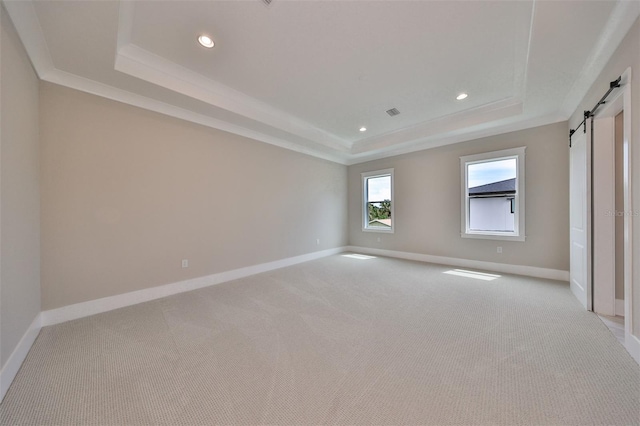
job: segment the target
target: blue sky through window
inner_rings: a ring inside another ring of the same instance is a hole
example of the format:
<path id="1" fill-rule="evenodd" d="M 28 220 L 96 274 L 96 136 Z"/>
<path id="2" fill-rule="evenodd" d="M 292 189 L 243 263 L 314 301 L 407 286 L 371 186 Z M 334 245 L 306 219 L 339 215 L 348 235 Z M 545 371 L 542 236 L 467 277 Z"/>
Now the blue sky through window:
<path id="1" fill-rule="evenodd" d="M 514 178 L 516 177 L 516 158 L 511 158 L 509 159 L 472 164 L 468 165 L 468 188 L 472 188 L 478 186 Z"/>
<path id="2" fill-rule="evenodd" d="M 369 202 L 382 201 L 386 199 L 389 200 L 391 199 L 391 176 L 382 176 L 380 177 L 367 178 L 367 197 Z"/>

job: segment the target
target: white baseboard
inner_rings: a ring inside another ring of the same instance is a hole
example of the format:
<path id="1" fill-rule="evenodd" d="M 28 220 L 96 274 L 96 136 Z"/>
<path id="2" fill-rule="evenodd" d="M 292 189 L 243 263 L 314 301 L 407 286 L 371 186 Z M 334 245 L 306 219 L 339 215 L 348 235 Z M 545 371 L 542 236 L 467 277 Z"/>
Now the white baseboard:
<path id="1" fill-rule="evenodd" d="M 513 265 L 413 253 L 361 247 L 349 246 L 325 250 L 224 272 L 156 287 L 98 299 L 41 312 L 34 320 L 0 372 L 0 402 L 1 402 L 15 377 L 42 327 L 56 324 L 132 305 L 237 279 L 297 264 L 348 251 L 454 266 L 480 269 L 542 278 L 569 281 L 569 272 L 565 271 L 518 265 Z M 627 333 L 626 347 L 635 360 L 640 364 L 640 339 Z M 623 301 L 616 300 L 616 312 L 618 312 L 618 304 Z"/>
<path id="2" fill-rule="evenodd" d="M 625 316 L 625 303 L 624 299 L 615 299 L 615 315 L 618 316 Z"/>
<path id="3" fill-rule="evenodd" d="M 569 272 L 567 271 L 535 267 L 519 265 L 506 264 L 466 259 L 437 256 L 406 252 L 388 250 L 353 246 L 348 246 L 347 250 L 367 254 L 398 258 L 452 266 L 481 269 L 491 271 L 541 278 L 564 281 L 569 281 Z"/>
<path id="4" fill-rule="evenodd" d="M 289 266 L 348 251 L 454 266 L 472 268 L 551 279 L 569 281 L 569 272 L 565 271 L 518 265 L 513 265 L 404 252 L 351 246 L 330 249 L 256 265 L 183 281 L 75 304 L 42 312 L 36 317 L 5 365 L 0 372 L 0 401 L 4 396 L 37 336 L 41 327 L 48 326 L 173 295 Z M 640 341 L 632 336 L 634 352 L 629 348 L 637 361 L 640 354 Z"/>
<path id="5" fill-rule="evenodd" d="M 41 314 L 38 314 L 34 319 L 5 364 L 0 371 L 0 402 L 2 401 L 5 395 L 19 370 L 29 351 L 36 339 L 41 328 Z"/>
<path id="6" fill-rule="evenodd" d="M 289 266 L 325 257 L 345 251 L 345 247 L 338 247 L 266 263 L 246 267 L 169 284 L 83 302 L 41 312 L 41 326 L 48 326 L 121 308 L 205 287 Z"/>
<path id="7" fill-rule="evenodd" d="M 640 364 L 640 339 L 627 331 L 625 334 L 625 347 L 638 364 Z"/>

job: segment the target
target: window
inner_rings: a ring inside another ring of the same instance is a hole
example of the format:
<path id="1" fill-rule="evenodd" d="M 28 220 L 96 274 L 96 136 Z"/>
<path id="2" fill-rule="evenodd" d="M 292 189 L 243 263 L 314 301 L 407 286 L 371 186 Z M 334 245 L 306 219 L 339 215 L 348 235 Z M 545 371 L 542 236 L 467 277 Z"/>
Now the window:
<path id="1" fill-rule="evenodd" d="M 524 192 L 525 186 L 524 168 L 525 162 L 525 147 L 460 157 L 461 165 L 462 197 L 461 236 L 465 238 L 476 238 L 524 241 L 525 237 L 525 196 Z"/>
<path id="2" fill-rule="evenodd" d="M 382 171 L 362 173 L 363 191 L 364 198 L 363 209 L 363 231 L 389 232 L 393 232 L 394 209 L 393 198 L 393 169 L 380 170 Z"/>

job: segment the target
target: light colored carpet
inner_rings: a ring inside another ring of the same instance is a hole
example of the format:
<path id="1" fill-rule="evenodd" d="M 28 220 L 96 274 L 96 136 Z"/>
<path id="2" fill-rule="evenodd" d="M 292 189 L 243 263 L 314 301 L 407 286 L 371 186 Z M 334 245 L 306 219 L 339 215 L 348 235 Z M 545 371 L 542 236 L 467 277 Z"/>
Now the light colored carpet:
<path id="1" fill-rule="evenodd" d="M 97 424 L 110 425 L 143 424 L 199 425 L 222 424 L 561 424 L 640 425 L 640 369 L 596 315 L 584 311 L 564 283 L 512 276 L 485 281 L 442 273 L 452 268 L 386 258 L 356 259 L 339 255 L 43 329 L 0 408 L 0 424 Z"/>

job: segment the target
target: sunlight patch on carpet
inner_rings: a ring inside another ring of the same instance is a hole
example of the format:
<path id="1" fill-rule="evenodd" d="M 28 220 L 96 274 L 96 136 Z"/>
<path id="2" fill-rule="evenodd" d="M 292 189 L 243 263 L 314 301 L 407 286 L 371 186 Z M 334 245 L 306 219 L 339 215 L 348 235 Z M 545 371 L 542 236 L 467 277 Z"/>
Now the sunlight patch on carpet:
<path id="1" fill-rule="evenodd" d="M 355 259 L 364 260 L 365 260 L 377 258 L 374 256 L 372 256 L 360 254 L 346 254 L 341 256 Z"/>
<path id="2" fill-rule="evenodd" d="M 442 273 L 453 275 L 481 280 L 487 281 L 491 281 L 501 277 L 500 275 L 479 272 L 459 269 L 454 269 L 452 270 L 445 271 Z"/>

